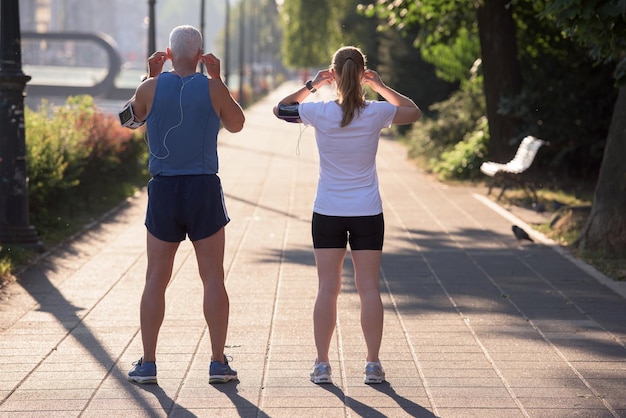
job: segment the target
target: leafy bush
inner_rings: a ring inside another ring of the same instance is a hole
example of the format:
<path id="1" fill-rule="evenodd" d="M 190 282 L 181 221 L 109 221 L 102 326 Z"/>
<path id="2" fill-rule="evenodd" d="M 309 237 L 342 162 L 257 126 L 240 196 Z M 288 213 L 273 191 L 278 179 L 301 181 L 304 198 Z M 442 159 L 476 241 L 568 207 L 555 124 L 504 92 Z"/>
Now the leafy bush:
<path id="1" fill-rule="evenodd" d="M 415 124 L 407 136 L 409 152 L 409 157 L 424 161 L 427 169 L 432 169 L 442 155 L 464 139 L 467 135 L 475 130 L 478 122 L 486 114 L 484 96 L 482 90 L 482 77 L 475 77 L 469 82 L 464 84 L 462 89 L 453 93 L 447 100 L 434 104 L 431 108 L 435 116 L 431 117 L 425 116 L 421 122 Z"/>
<path id="2" fill-rule="evenodd" d="M 80 174 L 88 149 L 81 146 L 81 138 L 86 134 L 80 131 L 70 119 L 71 113 L 67 107 L 53 108 L 44 100 L 38 112 L 31 112 L 29 108 L 25 109 L 26 157 L 28 162 L 30 211 L 41 215 L 52 209 L 65 190 L 75 187 L 80 183 Z"/>
<path id="3" fill-rule="evenodd" d="M 69 97 L 63 106 L 51 106 L 45 99 L 36 111 L 27 108 L 25 114 L 26 152 L 29 180 L 28 186 L 30 223 L 34 226 L 43 240 L 61 226 L 78 228 L 76 215 L 114 206 L 147 178 L 147 153 L 141 130 L 133 131 L 121 127 L 116 117 L 105 114 L 99 110 L 90 96 Z"/>
<path id="4" fill-rule="evenodd" d="M 432 165 L 433 172 L 437 173 L 441 179 L 447 180 L 454 179 L 473 179 L 480 175 L 479 167 L 484 160 L 487 153 L 489 138 L 488 125 L 486 117 L 482 117 L 479 121 L 476 128 L 473 132 L 468 133 L 464 139 L 456 144 L 449 150 L 442 153 L 439 159 L 434 161 Z"/>

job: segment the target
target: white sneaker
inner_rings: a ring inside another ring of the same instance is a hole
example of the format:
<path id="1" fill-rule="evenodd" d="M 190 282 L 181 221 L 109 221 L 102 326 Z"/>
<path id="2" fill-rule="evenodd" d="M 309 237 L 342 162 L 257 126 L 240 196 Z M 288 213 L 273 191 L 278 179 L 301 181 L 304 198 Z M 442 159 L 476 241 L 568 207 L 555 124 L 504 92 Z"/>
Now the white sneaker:
<path id="1" fill-rule="evenodd" d="M 364 384 L 379 384 L 385 381 L 385 373 L 380 363 L 381 362 L 368 362 L 365 368 L 365 375 Z"/>
<path id="2" fill-rule="evenodd" d="M 331 371 L 331 365 L 327 362 L 318 362 L 316 361 L 313 369 L 310 375 L 310 379 L 313 383 L 320 384 L 332 384 Z"/>

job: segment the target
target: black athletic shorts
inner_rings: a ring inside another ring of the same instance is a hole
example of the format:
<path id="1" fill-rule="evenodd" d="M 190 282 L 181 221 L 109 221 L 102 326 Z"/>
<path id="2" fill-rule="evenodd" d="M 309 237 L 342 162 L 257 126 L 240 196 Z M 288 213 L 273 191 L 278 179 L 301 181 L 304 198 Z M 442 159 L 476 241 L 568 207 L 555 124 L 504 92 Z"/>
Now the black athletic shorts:
<path id="1" fill-rule="evenodd" d="M 312 219 L 312 230 L 313 244 L 314 248 L 345 248 L 349 242 L 351 250 L 382 250 L 384 238 L 384 219 L 382 213 L 371 216 L 360 216 L 352 217 L 332 216 L 322 215 L 314 212 Z"/>
<path id="2" fill-rule="evenodd" d="M 191 241 L 195 241 L 206 238 L 216 233 L 230 221 L 225 206 L 223 193 L 219 177 L 214 174 L 204 175 L 154 176 L 148 184 L 148 203 L 145 224 L 149 232 L 162 241 L 173 242 L 184 241 L 187 235 Z"/>

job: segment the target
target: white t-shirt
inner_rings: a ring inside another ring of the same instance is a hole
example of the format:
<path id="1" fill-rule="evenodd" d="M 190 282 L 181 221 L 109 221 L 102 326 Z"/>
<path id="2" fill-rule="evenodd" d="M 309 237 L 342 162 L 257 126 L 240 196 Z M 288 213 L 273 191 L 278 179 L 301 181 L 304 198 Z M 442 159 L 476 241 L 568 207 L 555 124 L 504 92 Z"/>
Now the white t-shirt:
<path id="1" fill-rule="evenodd" d="M 390 127 L 396 112 L 396 107 L 388 102 L 380 101 L 367 101 L 367 105 L 346 127 L 340 127 L 342 108 L 334 101 L 327 102 L 307 102 L 299 104 L 299 114 L 303 123 L 314 127 L 320 159 L 318 186 L 313 210 L 320 214 L 331 216 L 370 216 L 382 213 L 382 203 L 379 192 L 376 168 L 376 156 L 381 129 Z"/>

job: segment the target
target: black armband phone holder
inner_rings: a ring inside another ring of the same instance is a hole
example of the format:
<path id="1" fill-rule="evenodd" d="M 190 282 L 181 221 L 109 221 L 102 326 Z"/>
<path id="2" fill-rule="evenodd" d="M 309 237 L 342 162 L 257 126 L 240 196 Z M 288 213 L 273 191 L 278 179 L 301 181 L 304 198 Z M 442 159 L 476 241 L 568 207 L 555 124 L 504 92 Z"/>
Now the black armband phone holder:
<path id="1" fill-rule="evenodd" d="M 278 104 L 278 117 L 288 122 L 300 122 L 300 118 L 298 108 L 300 104 L 296 102 L 291 104 Z"/>

